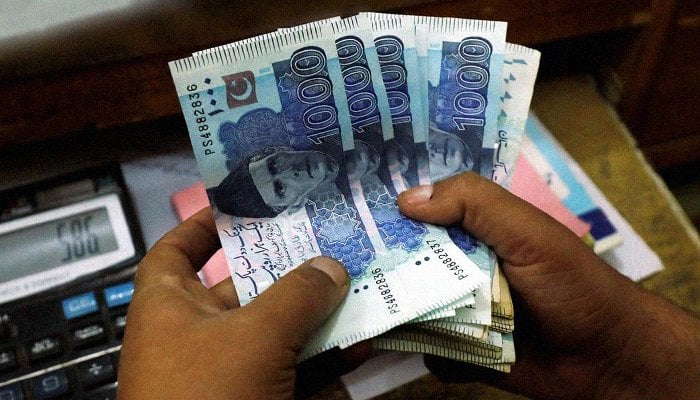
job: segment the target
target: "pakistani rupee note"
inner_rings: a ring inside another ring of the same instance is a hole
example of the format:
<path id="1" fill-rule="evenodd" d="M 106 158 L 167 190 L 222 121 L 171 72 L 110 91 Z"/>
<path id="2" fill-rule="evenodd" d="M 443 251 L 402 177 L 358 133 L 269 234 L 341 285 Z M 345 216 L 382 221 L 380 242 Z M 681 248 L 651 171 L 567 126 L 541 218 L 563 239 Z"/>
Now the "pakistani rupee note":
<path id="1" fill-rule="evenodd" d="M 502 73 L 503 81 L 498 104 L 500 108 L 497 122 L 499 142 L 493 144 L 496 152 L 482 152 L 482 155 L 489 155 L 481 160 L 486 160 L 491 156 L 491 172 L 487 176 L 498 183 L 506 184 L 518 155 L 539 65 L 540 52 L 523 46 L 507 43 L 506 45 Z M 447 321 L 466 323 L 480 323 L 486 325 L 490 325 L 491 308 L 486 306 L 486 302 L 494 301 L 494 295 L 489 299 L 484 290 L 477 297 L 477 303 L 473 307 L 469 307 L 458 310 L 457 315 L 448 318 Z M 496 275 L 492 273 L 492 281 L 498 281 Z"/>
<path id="2" fill-rule="evenodd" d="M 323 254 L 341 260 L 352 278 L 351 294 L 338 311 L 310 342 L 302 359 L 335 346 L 344 346 L 375 335 L 456 299 L 483 283 L 484 277 L 471 262 L 447 244 L 427 234 L 423 239 L 427 251 L 417 257 L 403 256 L 406 262 L 397 264 L 388 254 L 373 218 L 353 188 L 359 183 L 352 179 L 346 161 L 355 149 L 349 108 L 335 40 L 323 36 L 321 30 L 313 28 L 304 31 L 268 36 L 262 39 L 172 62 L 170 66 L 190 134 L 196 158 L 215 213 L 217 227 L 241 304 L 249 302 L 287 272 L 308 258 Z M 420 283 L 442 293 L 433 304 L 427 304 L 406 290 L 406 282 L 430 278 Z M 443 252 L 453 263 L 428 263 L 426 257 L 438 258 Z M 402 274 L 402 269 L 411 269 L 412 273 Z"/>
<path id="3" fill-rule="evenodd" d="M 419 68 L 415 37 L 415 25 L 409 19 L 377 17 L 386 14 L 366 14 L 372 21 L 372 29 L 383 81 L 387 91 L 387 96 L 390 106 L 394 135 L 397 142 L 406 152 L 406 160 L 402 173 L 409 187 L 430 184 L 427 147 L 427 116 L 422 85 L 426 76 L 421 76 Z"/>
<path id="4" fill-rule="evenodd" d="M 419 66 L 425 65 L 427 76 L 425 80 L 429 126 L 428 141 L 429 167 L 432 180 L 440 180 L 466 170 L 479 171 L 484 136 L 486 131 L 490 139 L 496 137 L 496 117 L 498 109 L 497 100 L 500 88 L 500 77 L 505 43 L 506 23 L 471 20 L 405 16 L 386 14 L 369 14 L 374 20 L 389 20 L 399 18 L 405 23 L 415 27 Z M 485 245 L 479 243 L 459 228 L 449 228 L 448 232 L 453 241 L 486 273 L 492 275 L 493 256 Z M 472 315 L 469 321 L 489 324 L 491 299 L 490 286 L 478 289 L 477 307 L 463 310 L 473 312 L 478 309 L 478 315 Z M 421 46 L 428 49 L 424 64 L 420 62 Z"/>
<path id="5" fill-rule="evenodd" d="M 433 181 L 440 180 L 464 171 L 481 172 L 484 148 L 492 154 L 497 135 L 496 117 L 498 113 L 498 97 L 500 93 L 503 57 L 505 50 L 506 24 L 501 22 L 427 17 L 416 17 L 415 23 L 427 25 L 428 39 L 428 81 L 429 127 L 428 141 L 430 173 Z M 448 229 L 451 238 L 483 271 L 493 278 L 494 257 L 486 245 L 477 241 L 458 226 Z M 463 307 L 457 310 L 457 318 L 459 322 L 489 325 L 491 297 L 490 284 L 476 290 L 476 305 L 469 307 Z"/>
<path id="6" fill-rule="evenodd" d="M 466 356 L 459 353 L 465 348 L 462 342 L 466 339 L 472 343 L 468 348 L 473 350 L 475 346 L 500 346 L 493 338 L 499 332 L 513 332 L 513 307 L 507 283 L 498 268 L 494 275 L 492 285 L 498 292 L 498 296 L 492 296 L 493 301 L 491 309 L 490 327 L 484 325 L 469 323 L 479 319 L 473 316 L 479 312 L 475 306 L 457 309 L 457 315 L 422 323 L 416 325 L 423 330 L 412 330 L 410 336 L 406 336 L 402 326 L 384 335 L 376 346 L 386 349 L 416 349 L 453 358 L 465 360 L 503 370 L 508 369 L 506 360 L 511 358 L 499 359 L 498 363 L 488 362 L 472 355 Z M 504 87 L 500 102 L 501 110 L 498 121 L 500 146 L 496 152 L 493 174 L 496 181 L 500 183 L 507 182 L 514 161 L 512 157 L 516 156 L 527 116 L 539 62 L 539 53 L 522 46 L 507 44 L 503 72 Z M 435 342 L 431 342 L 432 332 L 437 332 L 448 338 Z M 487 332 L 491 337 L 484 345 Z M 507 348 L 513 343 L 506 343 Z"/>
<path id="7" fill-rule="evenodd" d="M 538 51 L 519 45 L 507 43 L 503 69 L 503 77 L 504 85 L 500 101 L 501 106 L 497 121 L 498 131 L 498 141 L 495 145 L 496 151 L 493 158 L 492 180 L 507 188 L 516 161 L 520 151 L 536 78 L 539 66 L 540 55 Z"/>
<path id="8" fill-rule="evenodd" d="M 459 254 L 458 250 L 450 241 L 444 229 L 414 221 L 400 214 L 395 197 L 406 188 L 407 165 L 411 163 L 409 154 L 401 144 L 414 144 L 412 137 L 397 141 L 394 129 L 397 104 L 391 100 L 398 96 L 395 92 L 390 97 L 385 85 L 387 73 L 381 70 L 381 58 L 387 56 L 386 42 L 381 49 L 381 57 L 375 46 L 369 19 L 363 14 L 338 21 L 322 24 L 322 29 L 335 38 L 351 120 L 355 148 L 346 161 L 353 182 L 358 182 L 367 206 L 377 227 L 385 247 L 395 262 L 400 263 L 407 259 L 415 261 L 402 267 L 402 274 L 410 277 L 404 281 L 404 287 L 424 304 L 434 304 L 444 298 L 444 294 L 438 294 L 433 290 L 445 279 L 464 279 L 456 265 L 460 262 L 444 254 L 442 246 L 449 246 L 449 254 Z M 432 311 L 433 307 L 422 309 L 421 314 Z M 391 88 L 395 89 L 397 85 L 389 79 Z M 445 243 L 440 247 L 433 245 L 437 242 Z M 443 275 L 450 270 L 452 275 Z M 359 189 L 353 184 L 352 189 Z M 429 280 L 434 283 L 426 285 Z"/>

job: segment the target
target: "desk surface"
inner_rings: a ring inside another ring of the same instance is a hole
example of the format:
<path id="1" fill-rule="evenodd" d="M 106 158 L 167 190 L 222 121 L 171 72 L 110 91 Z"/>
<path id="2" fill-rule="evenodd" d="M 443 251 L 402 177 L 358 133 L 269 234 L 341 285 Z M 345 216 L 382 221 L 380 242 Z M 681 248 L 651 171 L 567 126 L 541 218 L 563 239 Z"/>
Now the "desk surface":
<path id="1" fill-rule="evenodd" d="M 585 76 L 571 76 L 537 83 L 532 107 L 542 122 L 580 165 L 637 232 L 661 258 L 666 269 L 639 283 L 700 316 L 700 243 L 697 233 L 664 184 L 647 164 L 629 133 L 615 113 L 599 95 L 593 80 Z M 419 399 L 519 399 L 524 398 L 481 384 L 444 384 L 432 376 L 427 376 L 379 397 L 380 400 Z M 341 384 L 335 384 L 313 397 L 319 399 L 349 399 Z"/>

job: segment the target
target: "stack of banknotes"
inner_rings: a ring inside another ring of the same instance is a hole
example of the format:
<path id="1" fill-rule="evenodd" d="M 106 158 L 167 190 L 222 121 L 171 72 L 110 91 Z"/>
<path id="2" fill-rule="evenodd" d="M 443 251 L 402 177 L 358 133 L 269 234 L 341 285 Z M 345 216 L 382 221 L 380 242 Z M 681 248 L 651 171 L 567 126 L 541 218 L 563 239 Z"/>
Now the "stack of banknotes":
<path id="1" fill-rule="evenodd" d="M 428 184 L 465 171 L 476 171 L 507 188 L 518 153 L 539 63 L 539 52 L 506 42 L 506 22 L 366 13 L 347 18 L 333 18 L 292 27 L 206 50 L 169 64 L 235 287 L 242 305 L 248 303 L 291 269 L 313 256 L 326 255 L 342 261 L 351 277 L 350 294 L 335 314 L 308 343 L 301 360 L 336 346 L 343 348 L 370 338 L 378 349 L 429 353 L 507 371 L 515 360 L 513 337 L 513 307 L 508 285 L 491 250 L 459 227 L 438 227 L 412 220 L 399 213 L 396 195 L 410 187 Z"/>

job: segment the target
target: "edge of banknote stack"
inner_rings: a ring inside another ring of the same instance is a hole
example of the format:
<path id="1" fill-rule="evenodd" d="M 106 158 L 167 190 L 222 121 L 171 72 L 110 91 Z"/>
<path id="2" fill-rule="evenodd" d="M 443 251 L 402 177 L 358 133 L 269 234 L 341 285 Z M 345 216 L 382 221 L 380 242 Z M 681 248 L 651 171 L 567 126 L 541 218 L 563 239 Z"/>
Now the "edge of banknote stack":
<path id="1" fill-rule="evenodd" d="M 369 13 L 344 18 L 337 17 L 288 28 L 206 50 L 169 63 L 199 168 L 209 197 L 228 264 L 241 304 L 245 305 L 291 269 L 307 259 L 322 254 L 341 260 L 352 278 L 349 297 L 308 344 L 300 360 L 334 347 L 346 347 L 369 338 L 377 349 L 428 353 L 508 372 L 515 359 L 513 336 L 514 310 L 508 284 L 493 252 L 461 229 L 438 227 L 411 220 L 399 213 L 395 196 L 410 187 L 428 184 L 471 169 L 508 188 L 521 143 L 539 64 L 538 51 L 506 42 L 506 22 Z"/>

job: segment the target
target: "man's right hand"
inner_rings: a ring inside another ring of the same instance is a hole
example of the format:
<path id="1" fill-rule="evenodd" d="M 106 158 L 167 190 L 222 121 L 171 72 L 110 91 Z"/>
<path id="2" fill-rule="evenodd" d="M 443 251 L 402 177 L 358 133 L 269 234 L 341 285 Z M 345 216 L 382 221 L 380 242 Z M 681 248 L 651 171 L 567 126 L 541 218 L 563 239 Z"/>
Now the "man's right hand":
<path id="1" fill-rule="evenodd" d="M 410 218 L 441 225 L 459 225 L 490 246 L 502 260 L 503 270 L 517 303 L 515 340 L 517 361 L 508 375 L 484 368 L 432 356 L 426 356 L 426 364 L 432 372 L 447 381 L 482 380 L 500 387 L 537 398 L 567 399 L 601 398 L 630 399 L 648 398 L 681 399 L 700 398 L 700 321 L 667 301 L 638 286 L 606 264 L 565 227 L 539 210 L 493 183 L 472 173 L 466 173 L 426 186 L 416 187 L 402 193 L 398 200 L 401 211 Z"/>

